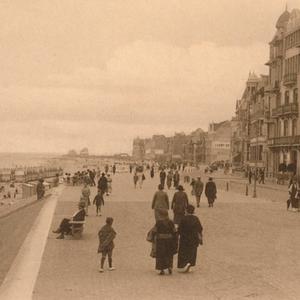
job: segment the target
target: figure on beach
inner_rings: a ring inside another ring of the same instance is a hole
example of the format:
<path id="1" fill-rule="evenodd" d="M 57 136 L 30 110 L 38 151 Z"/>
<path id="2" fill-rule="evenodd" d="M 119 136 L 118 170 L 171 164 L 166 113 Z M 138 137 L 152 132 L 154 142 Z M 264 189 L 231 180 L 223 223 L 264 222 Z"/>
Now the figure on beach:
<path id="1" fill-rule="evenodd" d="M 116 233 L 112 226 L 113 222 L 113 218 L 109 217 L 106 220 L 106 224 L 102 227 L 98 233 L 99 243 L 98 249 L 98 253 L 101 253 L 102 255 L 101 259 L 100 264 L 99 272 L 104 272 L 104 265 L 106 258 L 107 255 L 108 257 L 108 261 L 109 269 L 110 271 L 115 270 L 115 267 L 113 267 L 112 262 L 112 255 L 114 247 L 114 242 L 113 242 L 116 236 Z"/>

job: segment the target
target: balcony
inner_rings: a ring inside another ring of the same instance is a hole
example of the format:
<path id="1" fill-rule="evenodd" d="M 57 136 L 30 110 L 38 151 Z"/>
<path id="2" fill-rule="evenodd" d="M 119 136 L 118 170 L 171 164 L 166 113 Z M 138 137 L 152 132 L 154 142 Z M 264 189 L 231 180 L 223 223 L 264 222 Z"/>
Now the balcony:
<path id="1" fill-rule="evenodd" d="M 250 114 L 250 118 L 252 122 L 253 121 L 260 119 L 264 119 L 265 115 L 264 116 L 264 111 L 262 110 L 257 110 Z"/>
<path id="2" fill-rule="evenodd" d="M 293 103 L 285 105 L 279 107 L 272 110 L 272 117 L 278 117 L 290 115 L 298 115 L 298 104 L 296 103 Z"/>
<path id="3" fill-rule="evenodd" d="M 296 136 L 279 137 L 273 138 L 268 140 L 268 146 L 271 147 L 291 146 L 300 146 L 300 135 L 298 135 Z"/>
<path id="4" fill-rule="evenodd" d="M 286 86 L 292 86 L 296 84 L 297 82 L 297 73 L 289 73 L 291 74 L 286 74 L 284 75 L 283 84 Z"/>

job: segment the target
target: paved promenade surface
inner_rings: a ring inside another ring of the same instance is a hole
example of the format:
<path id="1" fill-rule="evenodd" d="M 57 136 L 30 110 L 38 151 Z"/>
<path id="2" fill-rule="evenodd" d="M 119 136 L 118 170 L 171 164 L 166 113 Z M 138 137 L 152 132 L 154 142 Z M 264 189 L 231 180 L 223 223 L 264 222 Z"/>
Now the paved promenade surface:
<path id="1" fill-rule="evenodd" d="M 149 256 L 151 244 L 145 241 L 146 233 L 154 223 L 153 213 L 150 208 L 153 194 L 156 189 L 158 178 L 151 180 L 148 175 L 142 190 L 135 190 L 132 185 L 132 177 L 128 174 L 113 176 L 113 194 L 106 198 L 102 217 L 96 217 L 94 207 L 91 208 L 82 240 L 56 240 L 56 235 L 50 231 L 56 228 L 62 218 L 71 215 L 76 209 L 80 193 L 80 187 L 66 187 L 58 200 L 41 265 L 34 290 L 33 299 L 39 300 L 50 299 L 209 299 L 299 299 L 300 295 L 298 254 L 300 247 L 300 237 L 298 233 L 300 221 L 300 214 L 286 212 L 284 199 L 275 202 L 238 195 L 230 192 L 220 192 L 214 208 L 208 209 L 206 199 L 202 199 L 201 208 L 196 211 L 204 228 L 204 245 L 198 250 L 198 264 L 191 274 L 179 274 L 175 271 L 173 275 L 158 276 L 154 270 L 154 260 Z M 114 227 L 118 232 L 113 260 L 116 270 L 111 272 L 107 270 L 102 274 L 98 272 L 99 265 L 97 232 L 104 223 L 107 215 L 115 218 Z M 171 199 L 174 193 L 173 189 L 169 194 Z M 92 191 L 92 197 L 96 192 L 95 187 Z"/>

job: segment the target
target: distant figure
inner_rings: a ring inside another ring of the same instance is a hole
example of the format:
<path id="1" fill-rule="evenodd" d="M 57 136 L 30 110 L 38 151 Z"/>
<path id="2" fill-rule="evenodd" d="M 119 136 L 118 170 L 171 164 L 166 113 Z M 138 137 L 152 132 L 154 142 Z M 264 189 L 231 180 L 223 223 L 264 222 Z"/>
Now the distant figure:
<path id="1" fill-rule="evenodd" d="M 177 187 L 178 191 L 174 194 L 171 206 L 172 209 L 174 214 L 174 224 L 175 224 L 179 225 L 181 221 L 185 214 L 186 210 L 188 206 L 188 197 L 186 193 L 185 194 L 184 189 L 182 185 L 180 185 Z"/>
<path id="2" fill-rule="evenodd" d="M 104 206 L 104 202 L 103 195 L 101 191 L 102 190 L 98 190 L 98 192 L 93 201 L 93 204 L 96 205 L 96 214 L 98 217 L 98 213 L 101 217 L 101 206 Z"/>
<path id="3" fill-rule="evenodd" d="M 109 170 L 109 166 L 107 165 L 105 165 L 105 173 L 107 174 Z"/>
<path id="4" fill-rule="evenodd" d="M 293 178 L 292 183 L 289 188 L 289 196 L 290 196 L 287 207 L 288 210 L 291 203 L 292 209 L 292 211 L 296 212 L 297 211 L 299 207 L 298 202 L 298 196 L 299 186 L 297 180 L 297 178 Z"/>
<path id="5" fill-rule="evenodd" d="M 197 177 L 197 179 L 194 184 L 194 194 L 196 198 L 197 207 L 200 207 L 200 203 L 201 197 L 204 187 L 204 185 L 202 181 L 201 182 L 201 177 Z"/>
<path id="6" fill-rule="evenodd" d="M 134 183 L 134 187 L 136 188 L 138 180 L 139 179 L 137 173 L 134 173 L 133 179 Z"/>
<path id="7" fill-rule="evenodd" d="M 132 173 L 133 168 L 131 164 L 130 163 L 129 168 L 130 173 Z"/>
<path id="8" fill-rule="evenodd" d="M 98 182 L 98 189 L 100 189 L 103 194 L 107 192 L 107 186 L 108 188 L 107 179 L 105 176 L 105 172 L 104 174 L 103 172 Z"/>
<path id="9" fill-rule="evenodd" d="M 253 176 L 251 169 L 250 169 L 248 173 L 248 179 L 250 185 L 252 181 L 252 174 Z"/>
<path id="10" fill-rule="evenodd" d="M 160 173 L 160 183 L 164 189 L 166 177 L 166 173 L 163 168 Z"/>
<path id="11" fill-rule="evenodd" d="M 188 205 L 187 210 L 187 214 L 182 219 L 179 225 L 178 232 L 180 239 L 179 239 L 178 262 L 177 266 L 180 272 L 189 272 L 190 268 L 196 265 L 197 251 L 199 244 L 202 245 L 202 233 L 203 229 L 199 219 L 194 214 L 194 209 L 195 209 L 193 205 Z"/>
<path id="12" fill-rule="evenodd" d="M 212 178 L 210 177 L 208 182 L 206 183 L 205 190 L 205 194 L 208 200 L 209 207 L 213 207 L 214 202 L 217 197 L 216 198 L 217 191 L 216 184 L 214 183 Z"/>
<path id="13" fill-rule="evenodd" d="M 169 200 L 168 195 L 167 193 L 163 191 L 163 187 L 160 183 L 158 186 L 158 191 L 155 192 L 152 203 L 152 209 L 154 209 L 155 217 L 155 219 L 156 221 L 160 219 L 161 215 L 161 211 L 164 210 L 168 211 L 169 209 Z"/>
<path id="14" fill-rule="evenodd" d="M 167 188 L 170 189 L 172 185 L 173 176 L 171 171 L 169 171 L 167 177 Z"/>
<path id="15" fill-rule="evenodd" d="M 71 233 L 71 226 L 70 221 L 84 221 L 86 213 L 85 214 L 84 203 L 82 202 L 80 202 L 78 206 L 79 210 L 69 219 L 68 218 L 64 218 L 61 222 L 59 228 L 56 230 L 52 232 L 55 233 L 60 233 L 60 235 L 56 238 L 59 239 L 64 239 L 64 235 L 67 234 L 67 235 Z"/>
<path id="16" fill-rule="evenodd" d="M 36 187 L 37 196 L 37 200 L 39 200 L 43 198 L 45 193 L 44 179 L 40 178 L 42 179 L 39 179 L 39 181 Z"/>
<path id="17" fill-rule="evenodd" d="M 265 184 L 265 171 L 262 169 L 260 169 L 259 172 L 259 183 Z"/>
<path id="18" fill-rule="evenodd" d="M 154 168 L 152 165 L 150 172 L 150 175 L 152 179 L 154 176 Z"/>
<path id="19" fill-rule="evenodd" d="M 115 269 L 112 264 L 112 255 L 114 247 L 114 242 L 113 242 L 116 236 L 116 233 L 112 226 L 113 222 L 113 218 L 109 217 L 106 220 L 106 225 L 103 226 L 98 233 L 99 243 L 98 249 L 98 253 L 102 254 L 100 265 L 99 272 L 104 272 L 104 263 L 107 255 L 108 257 L 108 261 L 109 269 L 110 271 L 115 270 Z"/>
<path id="20" fill-rule="evenodd" d="M 85 183 L 83 188 L 82 189 L 82 199 L 85 203 L 86 216 L 88 216 L 88 208 L 91 203 L 90 200 L 90 196 L 91 192 L 90 189 L 86 183 Z"/>
<path id="21" fill-rule="evenodd" d="M 53 182 L 53 186 L 56 187 L 59 185 L 59 174 L 56 174 L 55 178 Z"/>
<path id="22" fill-rule="evenodd" d="M 111 179 L 110 174 L 108 174 L 107 177 L 107 192 L 106 194 L 107 196 L 112 193 L 112 177 Z"/>
<path id="23" fill-rule="evenodd" d="M 112 170 L 114 176 L 116 172 L 116 165 L 114 164 Z"/>
<path id="24" fill-rule="evenodd" d="M 178 186 L 180 181 L 180 176 L 177 170 L 176 169 L 174 176 L 173 175 L 173 180 L 174 184 L 173 182 L 175 188 L 177 189 Z"/>

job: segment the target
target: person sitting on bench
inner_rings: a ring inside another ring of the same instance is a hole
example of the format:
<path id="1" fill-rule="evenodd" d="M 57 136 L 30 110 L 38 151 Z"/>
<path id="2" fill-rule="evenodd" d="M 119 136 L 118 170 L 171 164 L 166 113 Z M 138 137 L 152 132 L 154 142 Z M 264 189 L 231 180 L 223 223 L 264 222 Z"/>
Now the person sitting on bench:
<path id="1" fill-rule="evenodd" d="M 60 235 L 56 238 L 59 239 L 64 239 L 64 234 L 70 234 L 72 231 L 71 227 L 72 227 L 71 221 L 84 221 L 86 213 L 84 207 L 84 203 L 80 202 L 79 201 L 78 209 L 79 207 L 79 211 L 78 211 L 73 215 L 71 219 L 65 218 L 62 220 L 57 230 L 53 231 L 53 233 L 60 233 Z"/>

